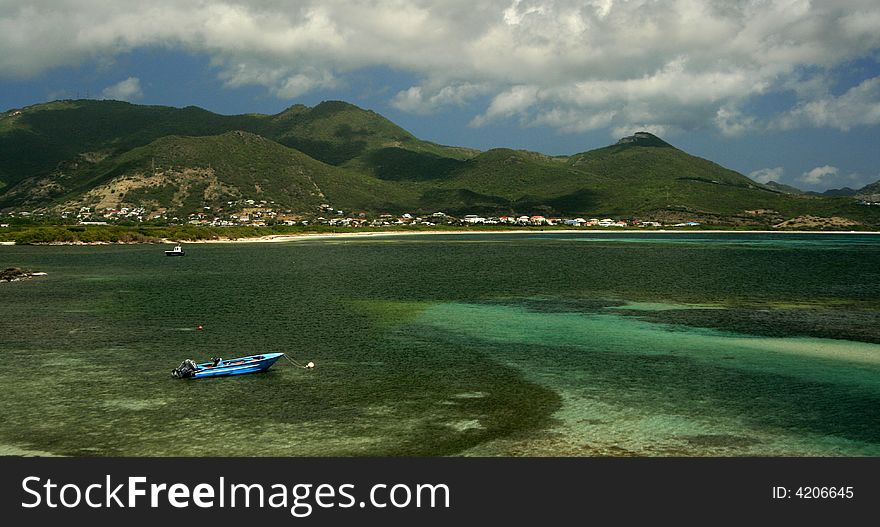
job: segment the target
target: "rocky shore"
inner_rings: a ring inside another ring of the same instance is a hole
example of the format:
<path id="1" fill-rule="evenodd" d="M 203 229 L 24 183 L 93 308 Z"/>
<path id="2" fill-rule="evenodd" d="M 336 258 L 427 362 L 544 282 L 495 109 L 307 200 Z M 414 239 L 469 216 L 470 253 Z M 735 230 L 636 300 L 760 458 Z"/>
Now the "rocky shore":
<path id="1" fill-rule="evenodd" d="M 11 282 L 29 279 L 35 276 L 44 276 L 48 274 L 44 272 L 33 272 L 15 267 L 10 267 L 0 271 L 0 282 Z"/>

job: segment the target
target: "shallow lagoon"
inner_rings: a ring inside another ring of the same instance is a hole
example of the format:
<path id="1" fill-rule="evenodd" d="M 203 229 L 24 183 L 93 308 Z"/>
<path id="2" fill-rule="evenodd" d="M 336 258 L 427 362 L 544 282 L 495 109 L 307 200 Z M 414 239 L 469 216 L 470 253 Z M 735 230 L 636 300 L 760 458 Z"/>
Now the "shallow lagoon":
<path id="1" fill-rule="evenodd" d="M 191 244 L 185 258 L 165 258 L 159 246 L 0 247 L 0 263 L 49 272 L 47 277 L 0 285 L 0 351 L 2 355 L 0 453 L 51 455 L 321 455 L 723 455 L 879 455 L 880 439 L 880 235 L 646 234 L 571 234 L 537 233 L 341 238 L 266 244 Z M 196 381 L 173 380 L 169 371 L 185 357 L 230 356 L 284 350 L 300 361 L 314 360 L 318 368 L 308 372 L 280 362 L 265 374 Z"/>

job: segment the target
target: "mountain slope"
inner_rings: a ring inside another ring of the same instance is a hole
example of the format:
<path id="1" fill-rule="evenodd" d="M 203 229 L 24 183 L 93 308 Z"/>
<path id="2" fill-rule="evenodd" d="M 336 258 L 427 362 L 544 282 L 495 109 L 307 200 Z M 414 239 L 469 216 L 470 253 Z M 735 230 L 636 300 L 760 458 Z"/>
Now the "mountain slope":
<path id="1" fill-rule="evenodd" d="M 312 108 L 297 105 L 271 117 L 263 134 L 287 146 L 294 148 L 328 164 L 341 165 L 382 149 L 395 148 L 442 157 L 463 158 L 472 156 L 475 152 L 467 149 L 446 147 L 420 140 L 407 131 L 378 114 L 341 101 L 325 101 Z"/>
<path id="2" fill-rule="evenodd" d="M 819 195 L 831 197 L 846 197 L 855 196 L 858 191 L 849 187 L 844 187 L 837 189 L 829 189 L 820 193 L 813 193 Z"/>
<path id="3" fill-rule="evenodd" d="M 323 203 L 347 210 L 511 214 L 615 216 L 664 219 L 687 218 L 717 223 L 771 223 L 802 215 L 848 217 L 867 224 L 880 224 L 880 210 L 852 198 L 786 194 L 783 189 L 766 186 L 708 160 L 695 157 L 644 131 L 609 146 L 567 157 L 551 157 L 539 153 L 500 148 L 481 153 L 471 149 L 443 146 L 420 140 L 377 113 L 335 100 L 310 108 L 299 104 L 275 115 L 222 116 L 194 107 L 141 106 L 112 101 L 60 101 L 0 113 L 0 209 L 135 205 L 186 212 L 238 200 L 273 201 L 289 210 L 316 214 Z"/>
<path id="4" fill-rule="evenodd" d="M 757 207 L 763 206 L 768 198 L 775 203 L 776 193 L 755 183 L 747 177 L 711 162 L 686 154 L 651 134 L 640 132 L 611 146 L 569 157 L 551 157 L 532 152 L 496 149 L 449 167 L 435 182 L 435 186 L 449 191 L 459 191 L 457 197 L 466 197 L 463 191 L 474 192 L 480 200 L 504 204 L 506 211 L 538 211 L 550 213 L 606 215 L 611 214 L 637 214 L 670 208 L 715 212 L 721 209 L 727 214 L 743 212 L 740 202 L 755 202 Z M 737 204 L 726 204 L 731 196 Z"/>
<path id="5" fill-rule="evenodd" d="M 871 184 L 865 186 L 858 190 L 855 196 L 856 198 L 868 201 L 875 202 L 880 202 L 880 180 L 879 180 Z"/>
<path id="6" fill-rule="evenodd" d="M 603 177 L 608 184 L 601 188 L 606 201 L 614 206 L 604 212 L 618 214 L 628 210 L 638 214 L 669 209 L 717 214 L 740 214 L 749 209 L 777 208 L 790 199 L 757 183 L 743 175 L 712 162 L 686 153 L 644 131 L 629 138 L 624 138 L 615 145 L 571 156 L 567 162 L 571 167 Z"/>
<path id="7" fill-rule="evenodd" d="M 397 147 L 411 151 L 461 159 L 473 156 L 478 152 L 469 149 L 445 147 L 421 140 L 374 112 L 361 109 L 347 103 L 332 101 L 322 103 L 313 108 L 297 105 L 275 115 L 252 114 L 229 116 L 220 115 L 195 107 L 177 108 L 162 106 L 145 106 L 116 101 L 78 100 L 40 104 L 0 114 L 0 183 L 11 185 L 26 178 L 50 172 L 62 162 L 75 160 L 80 155 L 101 156 L 116 155 L 166 136 L 210 136 L 236 130 L 252 132 L 301 151 L 325 163 L 339 165 L 382 148 Z"/>
<path id="8" fill-rule="evenodd" d="M 788 185 L 784 184 L 774 181 L 770 181 L 764 184 L 768 188 L 781 192 L 785 194 L 800 195 L 805 194 L 805 192 L 793 186 Z"/>
<path id="9" fill-rule="evenodd" d="M 111 155 L 144 145 L 166 135 L 213 135 L 236 129 L 258 128 L 259 119 L 249 116 L 221 116 L 196 107 L 178 108 L 159 106 L 142 106 L 116 101 L 57 101 L 0 114 L 0 176 L 8 186 L 24 179 L 54 170 L 60 162 L 73 161 L 82 154 L 94 157 Z"/>
<path id="10" fill-rule="evenodd" d="M 591 210 L 596 203 L 589 200 L 585 203 L 577 203 L 578 207 L 570 207 L 568 203 L 553 203 L 568 195 L 601 185 L 600 177 L 570 168 L 559 159 L 532 152 L 499 148 L 488 151 L 453 167 L 444 177 L 434 182 L 434 189 L 430 195 L 435 198 L 444 198 L 441 204 L 449 210 L 461 210 L 475 206 L 480 212 L 493 210 L 500 213 L 534 212 L 553 213 L 570 213 L 584 205 L 580 210 Z"/>
<path id="11" fill-rule="evenodd" d="M 325 203 L 354 208 L 379 208 L 415 200 L 399 188 L 354 172 L 325 164 L 295 150 L 250 132 L 235 131 L 216 136 L 187 137 L 168 136 L 116 156 L 106 158 L 92 164 L 83 161 L 57 171 L 47 187 L 46 178 L 30 178 L 8 193 L 7 200 L 21 196 L 39 196 L 44 205 L 50 200 L 64 208 L 83 206 L 117 208 L 124 206 L 144 206 L 190 213 L 205 206 L 224 207 L 228 201 L 247 200 L 265 200 L 298 212 L 315 212 Z"/>

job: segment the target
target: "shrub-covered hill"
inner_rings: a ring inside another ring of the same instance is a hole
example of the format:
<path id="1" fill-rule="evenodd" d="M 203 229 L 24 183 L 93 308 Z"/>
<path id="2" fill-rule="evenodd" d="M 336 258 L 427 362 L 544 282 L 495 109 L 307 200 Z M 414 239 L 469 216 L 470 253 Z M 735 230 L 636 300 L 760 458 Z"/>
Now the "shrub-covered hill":
<path id="1" fill-rule="evenodd" d="M 55 101 L 0 113 L 0 210 L 17 208 L 58 210 L 79 206 L 138 206 L 188 212 L 237 200 L 265 200 L 298 212 L 317 212 L 322 204 L 351 211 L 396 211 L 464 213 L 598 215 L 669 218 L 686 217 L 720 223 L 772 223 L 804 215 L 849 218 L 865 225 L 880 225 L 880 208 L 860 204 L 857 198 L 793 194 L 754 182 L 743 175 L 687 153 L 644 131 L 606 147 L 566 157 L 500 148 L 483 152 L 422 141 L 377 113 L 335 100 L 310 108 L 299 104 L 275 115 L 252 114 L 225 116 L 194 107 L 141 106 L 120 101 Z"/>

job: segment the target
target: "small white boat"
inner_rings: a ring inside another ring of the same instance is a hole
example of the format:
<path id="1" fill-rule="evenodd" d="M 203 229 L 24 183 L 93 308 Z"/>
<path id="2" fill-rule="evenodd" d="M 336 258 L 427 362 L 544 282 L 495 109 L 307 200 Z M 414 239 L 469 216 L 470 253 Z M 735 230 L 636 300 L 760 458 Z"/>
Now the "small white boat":
<path id="1" fill-rule="evenodd" d="M 185 254 L 184 250 L 183 250 L 181 245 L 177 244 L 172 250 L 166 250 L 165 253 L 166 256 L 184 256 Z"/>

